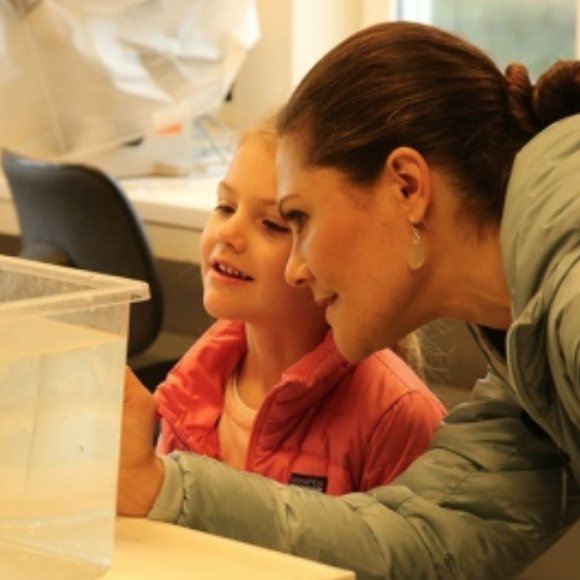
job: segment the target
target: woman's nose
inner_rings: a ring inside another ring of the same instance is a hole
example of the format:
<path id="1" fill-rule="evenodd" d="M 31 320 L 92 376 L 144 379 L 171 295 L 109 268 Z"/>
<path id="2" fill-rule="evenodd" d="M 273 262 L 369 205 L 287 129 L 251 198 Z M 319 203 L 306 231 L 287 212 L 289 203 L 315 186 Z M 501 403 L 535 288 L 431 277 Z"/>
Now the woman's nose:
<path id="1" fill-rule="evenodd" d="M 308 284 L 312 278 L 311 273 L 305 261 L 296 248 L 293 248 L 288 260 L 285 271 L 285 278 L 288 284 L 294 287 L 303 287 Z"/>

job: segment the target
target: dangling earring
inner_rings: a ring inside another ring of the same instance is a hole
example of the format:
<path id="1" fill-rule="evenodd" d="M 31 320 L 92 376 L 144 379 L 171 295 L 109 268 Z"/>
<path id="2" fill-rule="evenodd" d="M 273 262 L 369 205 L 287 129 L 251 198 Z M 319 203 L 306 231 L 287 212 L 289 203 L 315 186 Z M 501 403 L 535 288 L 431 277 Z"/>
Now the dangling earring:
<path id="1" fill-rule="evenodd" d="M 411 247 L 407 258 L 408 264 L 411 270 L 415 271 L 421 268 L 425 262 L 425 258 L 424 249 L 422 245 L 419 231 L 411 221 L 412 233 L 413 237 Z"/>

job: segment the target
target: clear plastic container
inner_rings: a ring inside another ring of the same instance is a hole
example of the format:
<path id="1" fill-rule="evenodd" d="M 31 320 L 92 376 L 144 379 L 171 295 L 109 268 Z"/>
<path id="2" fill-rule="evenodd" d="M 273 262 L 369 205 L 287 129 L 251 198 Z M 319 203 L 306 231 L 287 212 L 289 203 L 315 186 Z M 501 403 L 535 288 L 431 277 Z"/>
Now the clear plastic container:
<path id="1" fill-rule="evenodd" d="M 148 285 L 143 282 L 39 263 L 0 255 L 0 452 L 1 456 L 0 499 L 0 579 L 5 580 L 88 580 L 102 576 L 112 564 L 122 403 L 130 303 L 149 298 Z"/>

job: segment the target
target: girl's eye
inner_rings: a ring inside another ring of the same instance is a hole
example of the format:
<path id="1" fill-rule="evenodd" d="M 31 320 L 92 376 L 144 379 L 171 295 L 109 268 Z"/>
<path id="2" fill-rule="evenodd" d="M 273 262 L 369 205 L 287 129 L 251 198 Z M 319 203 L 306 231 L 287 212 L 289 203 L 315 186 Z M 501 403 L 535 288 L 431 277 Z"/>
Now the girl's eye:
<path id="1" fill-rule="evenodd" d="M 214 211 L 216 212 L 228 214 L 234 213 L 235 210 L 230 206 L 222 203 L 220 203 L 215 207 Z"/>
<path id="2" fill-rule="evenodd" d="M 283 233 L 287 233 L 291 230 L 289 228 L 273 221 L 269 220 L 264 220 L 264 224 L 267 228 L 276 232 Z"/>

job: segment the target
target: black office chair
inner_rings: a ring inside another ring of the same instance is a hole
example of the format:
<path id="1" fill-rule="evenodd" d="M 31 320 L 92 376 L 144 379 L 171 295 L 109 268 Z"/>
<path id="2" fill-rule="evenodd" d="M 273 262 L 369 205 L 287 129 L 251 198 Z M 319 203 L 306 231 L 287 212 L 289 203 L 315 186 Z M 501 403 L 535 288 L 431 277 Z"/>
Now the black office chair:
<path id="1" fill-rule="evenodd" d="M 128 340 L 128 358 L 142 353 L 152 345 L 162 329 L 164 310 L 163 293 L 155 259 L 144 226 L 129 200 L 116 181 L 99 169 L 86 165 L 36 160 L 3 148 L 1 158 L 2 166 L 14 201 L 21 231 L 20 257 L 61 265 L 146 281 L 149 285 L 151 298 L 147 301 L 132 304 Z M 175 361 L 172 360 L 133 369 L 150 390 L 154 389 Z"/>

